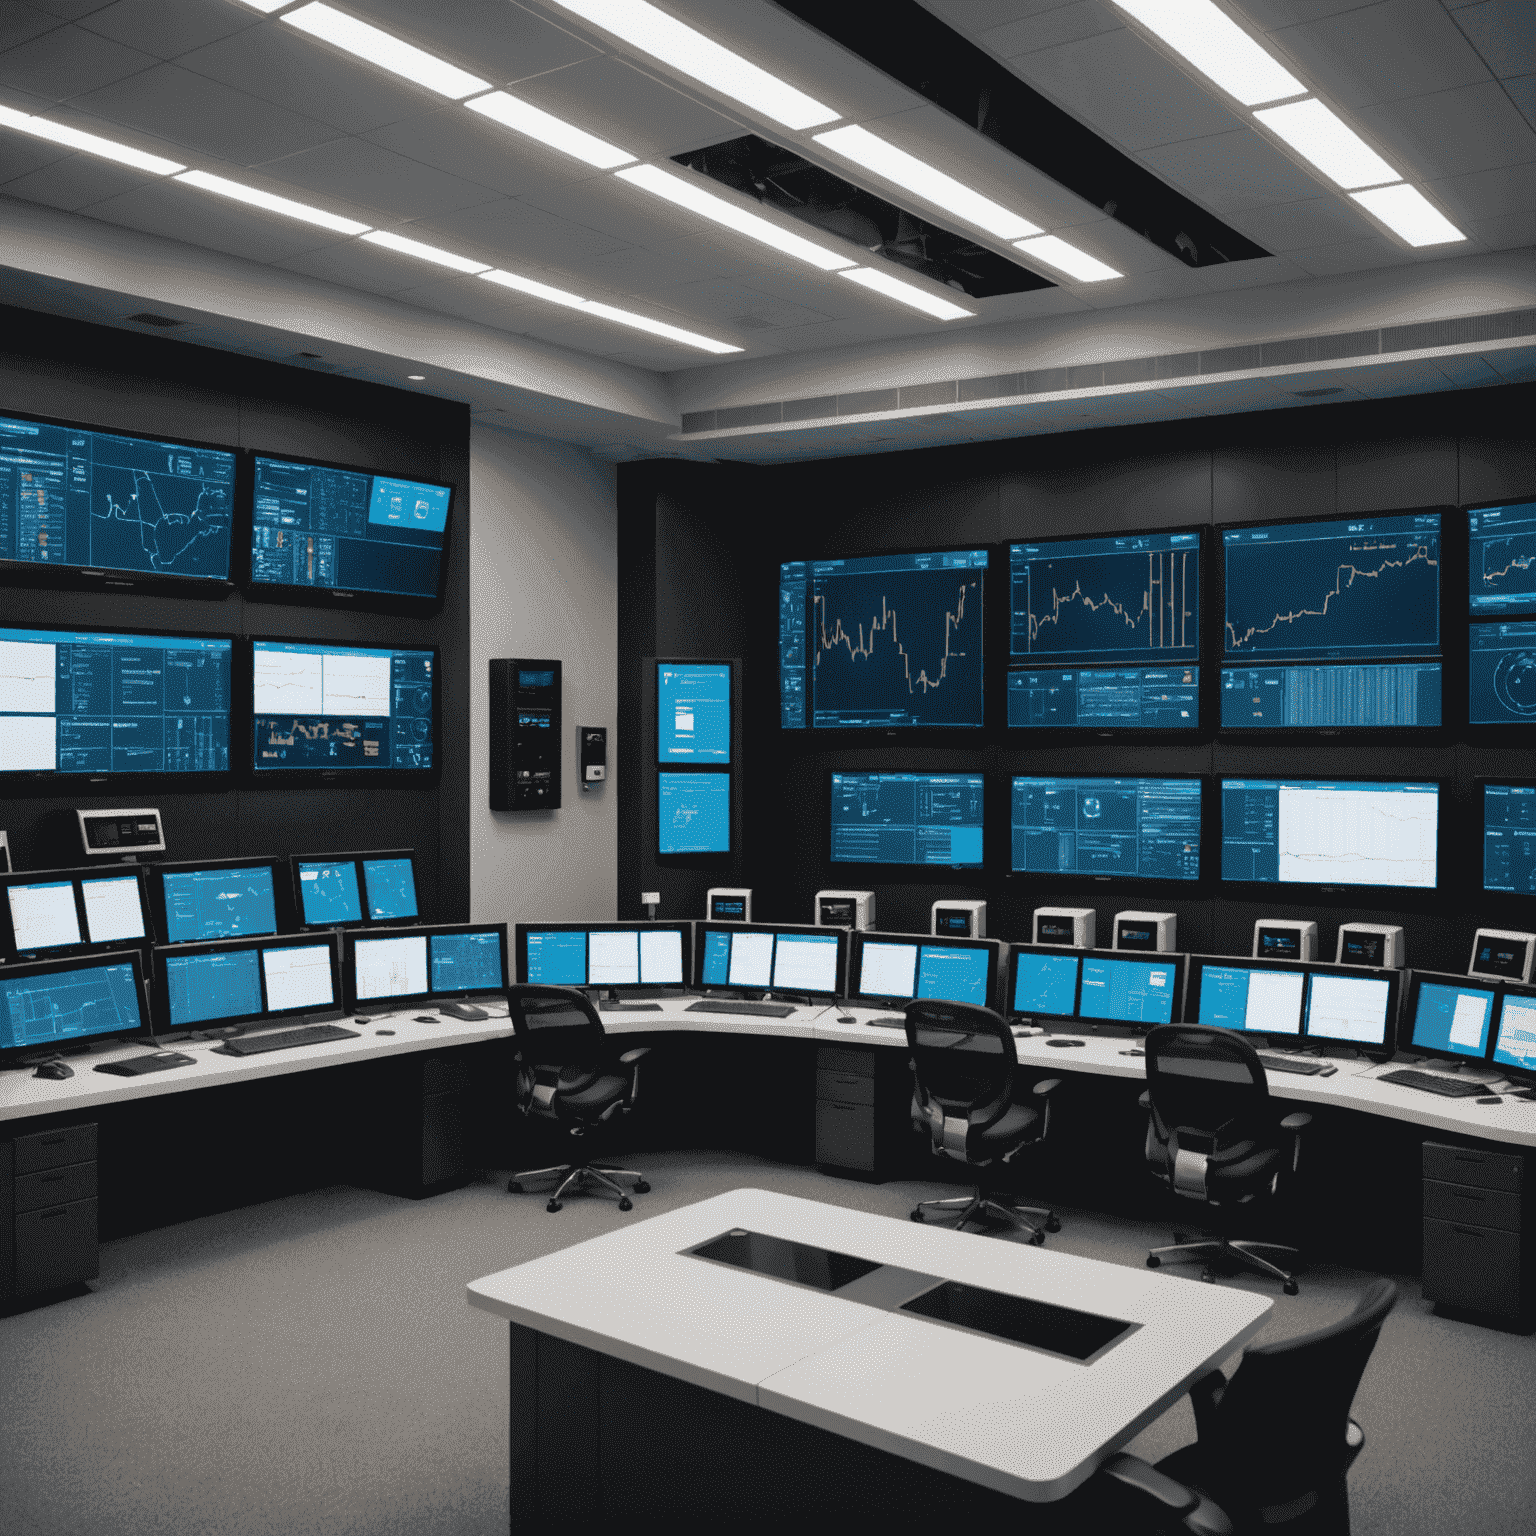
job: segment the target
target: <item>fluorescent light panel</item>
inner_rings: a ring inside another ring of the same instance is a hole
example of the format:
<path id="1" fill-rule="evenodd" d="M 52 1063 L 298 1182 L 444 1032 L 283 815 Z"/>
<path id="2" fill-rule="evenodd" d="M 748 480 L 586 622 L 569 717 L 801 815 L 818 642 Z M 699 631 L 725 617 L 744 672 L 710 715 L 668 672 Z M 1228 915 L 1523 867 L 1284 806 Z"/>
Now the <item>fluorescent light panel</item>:
<path id="1" fill-rule="evenodd" d="M 704 189 L 683 176 L 670 174 L 655 166 L 641 165 L 614 173 L 617 177 L 682 207 L 825 271 L 833 271 L 855 265 L 852 260 L 789 231 L 770 221 Z"/>
<path id="2" fill-rule="evenodd" d="M 1115 0 L 1116 4 L 1226 92 L 1245 105 L 1254 106 L 1304 94 L 1307 88 L 1211 0 Z"/>
<path id="3" fill-rule="evenodd" d="M 815 135 L 816 142 L 959 218 L 1007 241 L 1041 233 L 1041 228 L 920 159 L 855 125 Z"/>
<path id="4" fill-rule="evenodd" d="M 612 169 L 635 160 L 636 156 L 500 90 L 465 103 L 469 108 L 537 141 L 600 169 Z"/>
<path id="5" fill-rule="evenodd" d="M 572 293 L 499 269 L 478 273 L 481 278 L 550 302 L 581 311 L 609 321 L 665 337 L 717 355 L 744 351 L 742 347 L 717 341 L 699 334 L 619 308 L 595 301 L 586 300 Z"/>
<path id="6" fill-rule="evenodd" d="M 1094 282 L 1118 278 L 1123 274 L 1055 235 L 1042 235 L 1035 238 L 1015 242 L 1015 248 L 1034 259 L 1059 271 L 1081 282 Z"/>
<path id="7" fill-rule="evenodd" d="M 792 129 L 801 130 L 839 120 L 840 114 L 643 0 L 553 0 L 558 5 L 694 79 Z"/>
<path id="8" fill-rule="evenodd" d="M 1343 189 L 1350 190 L 1402 179 L 1399 172 L 1379 156 L 1360 136 L 1322 102 L 1314 99 L 1260 110 L 1253 116 Z"/>
<path id="9" fill-rule="evenodd" d="M 470 275 L 477 275 L 487 270 L 489 264 L 468 259 L 434 246 L 386 231 L 374 230 L 362 236 L 368 242 Z"/>
<path id="10" fill-rule="evenodd" d="M 436 57 L 377 28 L 318 1 L 282 15 L 281 21 L 406 79 L 455 100 L 490 89 L 490 83 Z"/>
<path id="11" fill-rule="evenodd" d="M 1422 247 L 1467 240 L 1467 236 L 1446 218 L 1415 186 L 1403 184 L 1350 193 L 1352 198 L 1411 246 Z"/>
<path id="12" fill-rule="evenodd" d="M 949 320 L 974 316 L 974 312 L 940 298 L 914 285 L 909 284 L 882 270 L 869 268 L 840 271 L 838 275 L 941 320 Z"/>
<path id="13" fill-rule="evenodd" d="M 185 169 L 181 164 L 81 130 L 0 106 L 0 125 L 79 151 L 99 156 L 155 175 L 168 175 Z"/>
<path id="14" fill-rule="evenodd" d="M 480 278 L 550 302 L 573 308 L 584 308 L 586 300 L 569 292 L 499 269 L 493 269 L 478 273 Z"/>
<path id="15" fill-rule="evenodd" d="M 326 228 L 343 235 L 358 235 L 369 229 L 368 225 L 329 213 L 324 210 L 197 170 L 189 170 L 175 177 L 178 182 L 274 213 Z"/>
<path id="16" fill-rule="evenodd" d="M 242 0 L 243 3 L 264 14 L 269 14 L 281 8 L 284 4 L 288 4 L 291 0 Z"/>

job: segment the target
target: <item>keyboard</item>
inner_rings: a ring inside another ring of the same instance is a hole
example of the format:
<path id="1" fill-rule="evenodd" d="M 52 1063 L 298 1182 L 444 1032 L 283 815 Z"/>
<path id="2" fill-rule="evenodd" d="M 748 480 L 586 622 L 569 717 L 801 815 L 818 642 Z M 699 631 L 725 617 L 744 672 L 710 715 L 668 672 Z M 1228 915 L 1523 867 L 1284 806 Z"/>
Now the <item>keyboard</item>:
<path id="1" fill-rule="evenodd" d="M 1460 1098 L 1484 1095 L 1490 1092 L 1486 1083 L 1411 1069 L 1398 1069 L 1380 1075 L 1377 1080 L 1431 1092 L 1445 1097 Z"/>
<path id="2" fill-rule="evenodd" d="M 94 1070 L 110 1075 L 133 1076 L 195 1064 L 195 1059 L 188 1055 L 170 1051 L 140 1056 L 120 1061 L 96 1065 Z"/>
<path id="3" fill-rule="evenodd" d="M 662 1011 L 662 1004 L 655 1002 L 618 1002 L 608 1001 L 597 1004 L 599 1012 Z"/>
<path id="4" fill-rule="evenodd" d="M 221 1053 L 237 1056 L 247 1056 L 279 1050 L 360 1037 L 357 1032 L 326 1023 L 278 1032 L 234 1038 L 217 1048 Z"/>
<path id="5" fill-rule="evenodd" d="M 1315 1075 L 1323 1071 L 1328 1064 L 1314 1059 L 1299 1057 L 1260 1054 L 1259 1058 L 1267 1070 L 1304 1075 Z"/>
<path id="6" fill-rule="evenodd" d="M 905 1030 L 906 1020 L 901 1016 L 882 1016 L 864 1021 L 869 1025 L 875 1027 L 892 1028 Z"/>
<path id="7" fill-rule="evenodd" d="M 778 1018 L 787 1018 L 796 1011 L 792 1005 L 705 999 L 690 1005 L 685 1011 L 731 1014 Z"/>

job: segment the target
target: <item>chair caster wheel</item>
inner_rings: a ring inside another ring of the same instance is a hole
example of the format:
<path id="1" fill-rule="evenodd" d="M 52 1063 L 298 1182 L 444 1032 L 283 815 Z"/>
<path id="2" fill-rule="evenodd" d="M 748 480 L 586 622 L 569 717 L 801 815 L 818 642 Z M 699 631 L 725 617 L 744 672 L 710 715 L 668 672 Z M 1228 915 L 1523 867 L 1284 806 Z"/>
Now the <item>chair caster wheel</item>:
<path id="1" fill-rule="evenodd" d="M 1053 1214 L 1048 1217 L 1045 1226 L 1045 1231 L 1052 1233 L 1058 1233 L 1061 1229 L 1061 1223 L 1058 1217 Z"/>
<path id="2" fill-rule="evenodd" d="M 1296 1281 L 1292 1280 L 1284 1283 L 1283 1288 L 1284 1294 L 1291 1296 L 1299 1295 L 1299 1286 Z"/>
<path id="3" fill-rule="evenodd" d="M 634 1192 L 642 1194 L 650 1192 L 651 1186 L 648 1182 L 641 1180 L 634 1185 Z"/>
<path id="4" fill-rule="evenodd" d="M 546 1210 L 552 1213 L 560 1211 L 563 1207 L 562 1202 L 552 1199 L 546 1205 Z"/>
<path id="5" fill-rule="evenodd" d="M 516 1180 L 509 1180 L 507 1186 L 507 1192 L 511 1193 L 520 1194 L 524 1192 L 522 1183 Z"/>
<path id="6" fill-rule="evenodd" d="M 1150 1269 L 1157 1269 L 1161 1264 L 1161 1259 L 1156 1255 L 1149 1255 L 1146 1260 L 1146 1267 Z"/>
<path id="7" fill-rule="evenodd" d="M 619 1199 L 618 1206 L 619 1211 L 626 1212 L 633 1209 L 632 1201 L 628 1197 Z"/>
<path id="8" fill-rule="evenodd" d="M 1035 1246 L 1043 1246 L 1045 1239 L 1045 1234 L 1041 1231 L 1036 1231 L 1030 1236 L 1029 1241 L 1030 1245 Z"/>
<path id="9" fill-rule="evenodd" d="M 923 1222 L 925 1219 L 924 1213 L 919 1209 L 915 1209 L 911 1212 L 910 1219 L 915 1222 Z"/>

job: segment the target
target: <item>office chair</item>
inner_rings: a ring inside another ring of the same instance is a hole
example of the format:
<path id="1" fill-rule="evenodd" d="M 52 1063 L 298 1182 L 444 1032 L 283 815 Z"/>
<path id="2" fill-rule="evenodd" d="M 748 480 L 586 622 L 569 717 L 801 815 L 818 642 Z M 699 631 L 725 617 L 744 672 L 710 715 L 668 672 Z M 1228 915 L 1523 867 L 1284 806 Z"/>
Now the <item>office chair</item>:
<path id="1" fill-rule="evenodd" d="M 1237 1533 L 1280 1531 L 1289 1536 L 1349 1536 L 1347 1473 L 1364 1444 L 1364 1431 L 1349 1415 L 1353 1397 L 1398 1293 L 1394 1282 L 1381 1278 L 1365 1289 L 1351 1315 L 1306 1335 L 1247 1348 L 1230 1382 L 1214 1370 L 1190 1388 L 1199 1439 L 1157 1463 L 1156 1470 L 1211 1496 L 1230 1517 Z"/>
<path id="2" fill-rule="evenodd" d="M 578 990 L 544 985 L 509 986 L 507 996 L 518 1047 L 517 1106 L 523 1114 L 554 1121 L 581 1143 L 593 1131 L 632 1109 L 638 1093 L 639 1062 L 649 1051 L 648 1046 L 629 1050 L 608 1066 L 604 1025 L 590 1000 Z M 618 1195 L 620 1211 L 633 1209 L 629 1194 L 617 1180 L 632 1179 L 634 1193 L 646 1193 L 650 1187 L 641 1174 L 582 1157 L 579 1161 L 514 1174 L 506 1186 L 510 1193 L 524 1193 L 524 1182 L 552 1178 L 557 1182 L 546 1208 L 551 1213 L 562 1209 L 562 1197 L 570 1190 L 599 1186 Z"/>
<path id="3" fill-rule="evenodd" d="M 1269 1098 L 1265 1070 L 1251 1043 L 1229 1030 L 1199 1025 L 1158 1025 L 1144 1039 L 1148 1089 L 1139 1102 L 1149 1113 L 1145 1153 L 1154 1173 L 1178 1197 L 1205 1203 L 1223 1223 L 1231 1209 L 1274 1191 L 1284 1168 L 1294 1171 L 1299 1157 L 1300 1132 L 1311 1122 L 1311 1115 L 1296 1112 L 1279 1120 Z M 1205 1280 L 1218 1268 L 1244 1267 L 1281 1280 L 1286 1294 L 1296 1295 L 1299 1288 L 1293 1274 L 1263 1255 L 1299 1257 L 1297 1249 L 1285 1245 L 1234 1239 L 1223 1229 L 1217 1238 L 1198 1242 L 1178 1241 L 1149 1251 L 1146 1266 L 1156 1269 L 1162 1262 L 1206 1261 Z"/>
<path id="4" fill-rule="evenodd" d="M 924 1221 L 930 1211 L 958 1216 L 957 1229 L 988 1215 L 1027 1231 L 1031 1244 L 1043 1244 L 1046 1232 L 1060 1231 L 1060 1220 L 1047 1208 L 1018 1206 L 981 1172 L 1009 1162 L 1026 1146 L 1044 1140 L 1049 1128 L 1051 1095 L 1061 1079 L 1042 1080 L 1033 1090 L 1044 1108 L 1013 1103 L 1017 1056 L 1011 1031 L 1001 1015 L 984 1007 L 929 999 L 908 1003 L 904 1015 L 915 1085 L 911 1113 L 915 1127 L 929 1131 L 934 1155 L 955 1159 L 978 1170 L 978 1185 L 973 1196 L 920 1202 L 911 1213 L 911 1220 Z"/>

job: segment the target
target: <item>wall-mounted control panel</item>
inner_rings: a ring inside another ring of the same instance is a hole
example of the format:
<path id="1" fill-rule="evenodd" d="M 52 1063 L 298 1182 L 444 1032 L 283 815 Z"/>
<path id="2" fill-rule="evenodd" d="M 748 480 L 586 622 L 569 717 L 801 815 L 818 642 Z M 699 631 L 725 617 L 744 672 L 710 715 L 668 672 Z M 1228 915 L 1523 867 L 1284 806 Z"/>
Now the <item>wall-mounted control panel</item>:
<path id="1" fill-rule="evenodd" d="M 498 811 L 548 810 L 561 805 L 561 662 L 553 659 L 503 658 L 490 660 L 490 809 Z"/>
<path id="2" fill-rule="evenodd" d="M 606 782 L 607 727 L 583 726 L 579 728 L 580 783 L 583 790 Z"/>
<path id="3" fill-rule="evenodd" d="M 160 812 L 153 808 L 135 809 L 77 810 L 76 814 L 84 853 L 88 857 L 116 858 L 120 860 L 133 859 L 141 855 L 167 851 Z"/>

